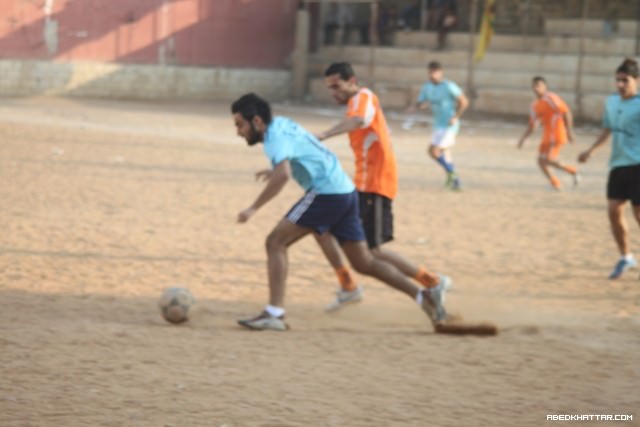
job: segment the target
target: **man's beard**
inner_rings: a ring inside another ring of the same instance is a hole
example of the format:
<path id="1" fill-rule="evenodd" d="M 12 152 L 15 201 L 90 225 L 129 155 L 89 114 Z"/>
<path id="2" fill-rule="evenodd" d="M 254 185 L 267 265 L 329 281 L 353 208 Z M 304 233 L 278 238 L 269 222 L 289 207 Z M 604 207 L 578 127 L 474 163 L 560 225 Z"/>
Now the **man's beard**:
<path id="1" fill-rule="evenodd" d="M 251 131 L 250 134 L 246 139 L 248 146 L 252 146 L 262 141 L 263 139 L 263 135 L 258 132 L 255 127 L 253 123 L 254 122 L 250 122 L 250 127 Z"/>

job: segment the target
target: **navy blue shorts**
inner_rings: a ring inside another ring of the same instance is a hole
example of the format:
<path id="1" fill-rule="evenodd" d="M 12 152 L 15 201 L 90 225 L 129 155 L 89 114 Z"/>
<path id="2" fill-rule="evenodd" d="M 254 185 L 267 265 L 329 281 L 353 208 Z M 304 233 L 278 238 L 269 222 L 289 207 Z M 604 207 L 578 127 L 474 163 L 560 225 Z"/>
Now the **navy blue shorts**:
<path id="1" fill-rule="evenodd" d="M 311 192 L 306 193 L 304 197 L 293 206 L 286 216 L 289 221 L 297 225 L 310 228 L 320 235 L 328 231 L 337 238 L 340 243 L 347 241 L 366 241 L 359 214 L 359 203 L 358 193 L 355 191 L 347 194 L 318 194 Z"/>

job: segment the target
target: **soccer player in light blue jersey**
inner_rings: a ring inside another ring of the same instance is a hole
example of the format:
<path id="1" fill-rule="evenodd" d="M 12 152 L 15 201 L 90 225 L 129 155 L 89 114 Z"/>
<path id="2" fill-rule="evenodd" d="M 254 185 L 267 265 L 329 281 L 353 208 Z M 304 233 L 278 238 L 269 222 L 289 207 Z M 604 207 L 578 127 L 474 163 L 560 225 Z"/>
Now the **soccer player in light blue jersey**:
<path id="1" fill-rule="evenodd" d="M 428 64 L 429 80 L 422 88 L 416 103 L 408 108 L 406 112 L 413 113 L 419 108 L 429 104 L 434 117 L 432 141 L 428 151 L 431 157 L 445 170 L 447 177 L 445 186 L 453 190 L 461 190 L 461 183 L 454 164 L 451 151 L 460 128 L 460 118 L 469 105 L 469 101 L 457 84 L 444 78 L 443 68 L 439 62 L 433 61 Z"/>
<path id="2" fill-rule="evenodd" d="M 616 70 L 615 78 L 618 93 L 608 97 L 605 104 L 602 125 L 602 132 L 590 148 L 579 155 L 579 162 L 586 162 L 594 151 L 601 146 L 613 135 L 612 149 L 609 164 L 610 171 L 607 186 L 608 212 L 612 232 L 621 256 L 610 275 L 609 279 L 617 279 L 627 270 L 637 265 L 637 261 L 632 254 L 629 243 L 628 229 L 624 216 L 624 207 L 627 201 L 631 201 L 633 213 L 637 222 L 640 226 L 640 96 L 638 92 L 638 83 L 639 71 L 638 62 L 632 59 L 626 59 Z"/>
<path id="3" fill-rule="evenodd" d="M 335 237 L 352 266 L 358 272 L 378 279 L 413 298 L 428 316 L 435 326 L 446 319 L 443 301 L 445 289 L 443 285 L 421 289 L 390 263 L 373 256 L 368 247 L 359 214 L 358 194 L 353 183 L 342 168 L 336 156 L 330 151 L 312 134 L 295 122 L 285 117 L 273 117 L 268 103 L 254 94 L 246 94 L 231 105 L 231 110 L 238 135 L 244 138 L 250 146 L 262 142 L 265 154 L 271 164 L 271 168 L 258 172 L 255 177 L 267 181 L 264 188 L 251 205 L 239 213 L 237 219 L 238 223 L 245 223 L 264 205 L 276 196 L 292 177 L 304 190 L 305 194 L 278 223 L 266 239 L 268 264 L 269 302 L 262 313 L 253 318 L 240 320 L 239 324 L 250 329 L 287 330 L 288 326 L 284 321 L 285 284 L 288 270 L 288 247 L 310 233 L 324 234 L 329 233 Z"/>

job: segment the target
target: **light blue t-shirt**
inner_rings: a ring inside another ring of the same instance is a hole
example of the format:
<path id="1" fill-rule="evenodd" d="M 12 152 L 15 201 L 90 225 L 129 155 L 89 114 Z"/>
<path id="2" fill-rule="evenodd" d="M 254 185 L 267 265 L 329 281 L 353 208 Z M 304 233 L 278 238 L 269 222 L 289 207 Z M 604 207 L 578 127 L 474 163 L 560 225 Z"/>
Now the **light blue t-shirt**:
<path id="1" fill-rule="evenodd" d="M 271 162 L 273 167 L 285 160 L 290 162 L 293 178 L 306 192 L 313 191 L 319 194 L 346 194 L 355 191 L 354 184 L 342 168 L 335 154 L 329 150 L 313 135 L 301 126 L 292 120 L 284 117 L 275 117 L 267 128 L 264 140 L 264 153 Z"/>
<path id="2" fill-rule="evenodd" d="M 456 114 L 457 98 L 463 93 L 460 87 L 455 83 L 446 79 L 437 84 L 430 81 L 423 85 L 418 97 L 418 103 L 429 102 L 434 116 L 434 129 L 449 129 L 458 132 L 459 128 L 459 121 L 451 127 L 448 122 Z"/>
<path id="3" fill-rule="evenodd" d="M 612 149 L 609 164 L 611 169 L 618 167 L 636 165 L 640 164 L 640 94 L 625 100 L 618 94 L 608 96 L 605 106 L 602 125 L 606 129 L 610 129 L 612 133 Z"/>

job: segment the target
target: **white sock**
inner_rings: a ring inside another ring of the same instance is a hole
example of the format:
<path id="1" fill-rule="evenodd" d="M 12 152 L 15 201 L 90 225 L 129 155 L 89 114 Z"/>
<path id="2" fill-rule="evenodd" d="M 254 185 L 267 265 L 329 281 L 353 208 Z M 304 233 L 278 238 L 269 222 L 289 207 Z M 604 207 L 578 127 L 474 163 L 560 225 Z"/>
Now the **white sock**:
<path id="1" fill-rule="evenodd" d="M 418 305 L 422 306 L 424 299 L 423 291 L 421 290 L 417 292 L 415 299 Z"/>
<path id="2" fill-rule="evenodd" d="M 629 253 L 625 255 L 621 258 L 627 261 L 632 261 L 634 258 L 632 254 L 633 253 Z"/>
<path id="3" fill-rule="evenodd" d="M 284 308 L 270 305 L 266 305 L 265 310 L 266 312 L 273 317 L 279 317 L 284 316 L 285 312 Z"/>

